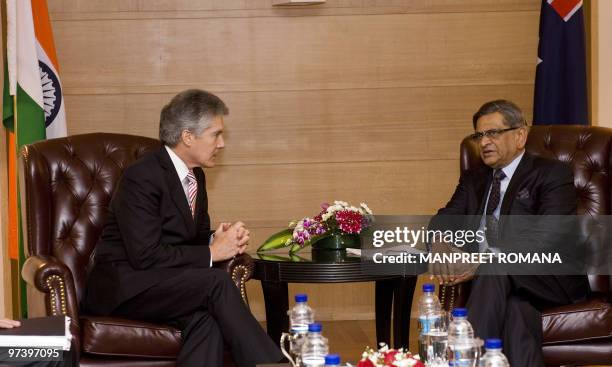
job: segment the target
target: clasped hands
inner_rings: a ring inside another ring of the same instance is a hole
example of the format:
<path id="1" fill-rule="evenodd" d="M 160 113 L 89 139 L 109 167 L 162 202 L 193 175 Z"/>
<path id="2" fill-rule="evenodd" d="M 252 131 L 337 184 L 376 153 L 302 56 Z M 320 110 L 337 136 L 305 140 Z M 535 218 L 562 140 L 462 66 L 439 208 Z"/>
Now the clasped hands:
<path id="1" fill-rule="evenodd" d="M 210 250 L 212 261 L 215 262 L 226 260 L 245 252 L 250 238 L 250 231 L 246 228 L 244 223 L 239 221 L 232 224 L 227 222 L 221 223 L 216 229 L 213 241 L 210 246 Z"/>
<path id="2" fill-rule="evenodd" d="M 441 285 L 454 285 L 471 280 L 474 276 L 478 267 L 478 264 L 470 263 L 461 263 L 433 262 L 429 264 L 429 269 L 430 279 L 436 278 Z M 434 254 L 452 253 L 457 252 L 462 253 L 463 251 L 451 244 L 443 242 L 437 242 L 431 245 L 431 252 Z"/>

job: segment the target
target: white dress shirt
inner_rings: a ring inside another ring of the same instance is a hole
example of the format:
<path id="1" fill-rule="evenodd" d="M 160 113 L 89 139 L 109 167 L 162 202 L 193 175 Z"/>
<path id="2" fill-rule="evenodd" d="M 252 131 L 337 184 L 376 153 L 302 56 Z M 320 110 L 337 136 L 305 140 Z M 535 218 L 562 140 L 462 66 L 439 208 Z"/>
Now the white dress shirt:
<path id="1" fill-rule="evenodd" d="M 170 147 L 166 146 L 165 147 L 177 173 L 185 193 L 185 197 L 189 206 L 189 181 L 187 177 L 189 170 L 188 166 L 185 163 Z"/>

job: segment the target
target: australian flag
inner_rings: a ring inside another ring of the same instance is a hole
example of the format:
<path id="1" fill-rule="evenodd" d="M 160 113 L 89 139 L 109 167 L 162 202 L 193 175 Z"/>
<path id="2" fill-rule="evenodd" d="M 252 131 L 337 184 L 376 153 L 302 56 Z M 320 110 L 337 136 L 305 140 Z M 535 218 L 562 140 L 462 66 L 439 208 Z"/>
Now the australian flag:
<path id="1" fill-rule="evenodd" d="M 536 71 L 533 124 L 588 124 L 585 36 L 583 5 L 583 0 L 542 0 L 539 35 L 538 60 Z"/>

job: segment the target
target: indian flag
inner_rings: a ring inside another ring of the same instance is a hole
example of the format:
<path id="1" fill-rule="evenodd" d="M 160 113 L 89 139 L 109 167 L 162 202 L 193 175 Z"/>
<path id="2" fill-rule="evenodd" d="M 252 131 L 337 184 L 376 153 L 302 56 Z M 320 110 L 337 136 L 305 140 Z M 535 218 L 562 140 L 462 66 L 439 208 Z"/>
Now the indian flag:
<path id="1" fill-rule="evenodd" d="M 8 220 L 9 242 L 9 254 L 11 261 L 14 306 L 22 316 L 26 311 L 26 297 L 24 285 L 20 280 L 20 265 L 24 261 L 23 241 L 21 237 L 18 201 L 17 158 L 18 151 L 23 145 L 45 139 L 66 136 L 66 126 L 62 88 L 58 73 L 59 69 L 47 7 L 46 0 L 7 0 L 7 40 L 6 44 L 7 68 L 4 89 L 3 118 L 4 125 L 8 132 L 9 159 L 8 166 L 9 187 L 8 198 L 9 207 Z"/>

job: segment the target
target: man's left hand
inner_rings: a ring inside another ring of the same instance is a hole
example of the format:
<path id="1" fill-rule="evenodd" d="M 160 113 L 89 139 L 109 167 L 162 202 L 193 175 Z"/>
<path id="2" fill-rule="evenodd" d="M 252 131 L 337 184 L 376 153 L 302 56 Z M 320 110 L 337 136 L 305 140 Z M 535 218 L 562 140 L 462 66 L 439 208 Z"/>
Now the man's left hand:
<path id="1" fill-rule="evenodd" d="M 246 250 L 248 246 L 250 238 L 250 231 L 246 228 L 245 224 L 239 221 L 228 227 L 228 231 L 229 230 L 235 234 L 235 237 L 238 242 L 238 254 L 243 254 Z"/>
<path id="2" fill-rule="evenodd" d="M 435 263 L 430 265 L 431 280 L 435 276 L 440 284 L 449 285 L 454 285 L 471 280 L 474 276 L 478 268 L 479 264 L 467 263 Z M 448 243 L 436 243 L 432 245 L 432 252 L 437 253 L 444 253 L 463 252 L 462 250 Z"/>

